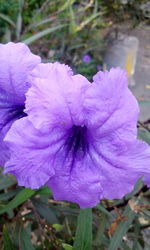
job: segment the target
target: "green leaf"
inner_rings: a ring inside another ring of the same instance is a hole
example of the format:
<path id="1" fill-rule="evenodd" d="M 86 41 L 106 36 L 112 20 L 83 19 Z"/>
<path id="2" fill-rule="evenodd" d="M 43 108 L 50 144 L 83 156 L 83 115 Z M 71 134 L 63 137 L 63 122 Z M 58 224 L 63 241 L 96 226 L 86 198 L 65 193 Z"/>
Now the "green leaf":
<path id="1" fill-rule="evenodd" d="M 118 205 L 123 203 L 125 199 L 127 201 L 128 200 L 138 193 L 143 186 L 144 185 L 142 181 L 142 178 L 140 178 L 136 183 L 134 187 L 134 190 L 131 192 L 125 195 L 125 197 L 124 197 L 121 199 L 120 199 L 113 201 L 113 206 L 118 206 Z"/>
<path id="2" fill-rule="evenodd" d="M 6 41 L 6 43 L 11 41 L 12 40 L 11 37 L 11 29 L 12 31 L 11 27 L 8 28 L 7 26 L 5 29 L 5 32 L 3 36 L 2 41 L 3 42 L 5 43 Z"/>
<path id="3" fill-rule="evenodd" d="M 61 232 L 63 230 L 64 226 L 60 224 L 53 224 L 52 226 L 56 231 L 57 232 Z"/>
<path id="4" fill-rule="evenodd" d="M 69 10 L 70 22 L 69 29 L 71 34 L 77 33 L 76 32 L 77 27 L 75 19 L 75 14 L 73 10 L 72 6 L 70 3 Z"/>
<path id="5" fill-rule="evenodd" d="M 138 100 L 139 105 L 142 106 L 149 106 L 150 104 L 150 100 Z"/>
<path id="6" fill-rule="evenodd" d="M 37 212 L 50 224 L 52 224 L 59 223 L 55 214 L 53 210 L 46 204 L 40 201 L 41 200 L 32 199 L 32 202 Z"/>
<path id="7" fill-rule="evenodd" d="M 114 217 L 110 212 L 109 213 L 107 209 L 100 204 L 98 204 L 95 208 L 102 212 L 104 214 L 111 218 L 115 218 Z"/>
<path id="8" fill-rule="evenodd" d="M 80 213 L 78 217 L 77 229 L 76 232 L 75 239 L 73 247 L 73 250 L 91 250 L 92 248 L 92 209 L 89 208 L 87 209 L 80 210 Z"/>
<path id="9" fill-rule="evenodd" d="M 19 0 L 19 11 L 17 19 L 16 28 L 16 36 L 18 41 L 20 38 L 22 27 L 23 22 L 23 18 L 22 13 L 24 5 L 24 0 Z"/>
<path id="10" fill-rule="evenodd" d="M 128 246 L 126 241 L 123 241 L 119 249 L 124 250 L 134 250 L 132 249 Z M 137 249 L 136 248 L 136 250 L 137 250 Z"/>
<path id="11" fill-rule="evenodd" d="M 136 183 L 134 187 L 133 191 L 126 195 L 125 194 L 125 199 L 128 200 L 133 197 L 136 193 L 138 193 L 143 186 L 143 182 L 141 177 Z"/>
<path id="12" fill-rule="evenodd" d="M 65 10 L 76 1 L 74 0 L 69 0 L 65 1 L 65 2 L 59 9 L 60 11 L 64 11 Z"/>
<path id="13" fill-rule="evenodd" d="M 46 24 L 53 21 L 55 18 L 56 17 L 50 17 L 52 18 L 48 18 L 38 21 L 40 22 L 32 23 L 30 24 L 27 30 L 29 31 L 30 30 L 41 25 Z"/>
<path id="14" fill-rule="evenodd" d="M 138 137 L 142 140 L 143 140 L 149 144 L 150 144 L 150 131 L 149 133 L 146 129 L 142 128 L 139 128 L 138 131 Z"/>
<path id="15" fill-rule="evenodd" d="M 99 16 L 100 16 L 100 13 L 96 13 L 94 14 L 93 14 L 89 17 L 87 18 L 77 27 L 76 32 L 80 31 L 87 25 Z"/>
<path id="16" fill-rule="evenodd" d="M 105 233 L 108 217 L 108 216 L 103 213 L 101 217 L 100 215 L 99 221 L 97 221 L 98 228 L 95 236 L 94 243 L 93 241 L 94 246 L 99 247 L 97 246 L 101 247 L 99 246 L 104 245 L 107 247 L 109 243 L 109 239 L 106 237 Z"/>
<path id="17" fill-rule="evenodd" d="M 4 224 L 3 231 L 3 238 L 4 250 L 15 250 L 14 246 L 13 245 L 9 236 L 9 233 L 8 233 L 6 228 Z"/>
<path id="18" fill-rule="evenodd" d="M 138 248 L 138 240 L 136 239 L 139 239 L 140 231 L 140 225 L 137 219 L 135 220 L 134 229 L 134 236 L 135 234 L 132 248 L 132 250 L 137 250 Z"/>
<path id="19" fill-rule="evenodd" d="M 20 190 L 16 189 L 15 190 L 11 190 L 5 193 L 0 194 L 0 201 L 6 201 L 10 199 L 15 196 L 18 192 Z"/>
<path id="20" fill-rule="evenodd" d="M 33 250 L 35 249 L 32 244 L 31 241 L 31 239 L 30 232 L 31 234 L 30 229 L 30 225 L 26 228 L 25 228 L 22 226 L 20 233 L 20 249 L 23 250 Z"/>
<path id="21" fill-rule="evenodd" d="M 12 19 L 9 19 L 11 18 L 6 15 L 2 13 L 0 13 L 0 18 L 7 22 L 15 28 L 16 26 Z"/>
<path id="22" fill-rule="evenodd" d="M 16 195 L 14 199 L 9 202 L 5 207 L 0 209 L 0 214 L 2 214 L 9 211 L 10 210 L 15 208 L 20 205 L 33 195 L 37 192 L 34 190 L 32 190 L 28 188 L 29 189 L 23 189 Z"/>
<path id="23" fill-rule="evenodd" d="M 16 181 L 12 176 L 0 174 L 0 191 L 13 185 L 16 184 Z"/>
<path id="24" fill-rule="evenodd" d="M 68 244 L 64 243 L 62 245 L 65 250 L 72 250 L 72 246 Z"/>
<path id="25" fill-rule="evenodd" d="M 119 248 L 122 241 L 123 237 L 127 232 L 134 219 L 136 215 L 130 208 L 131 207 L 127 206 L 123 214 L 123 216 L 127 217 L 127 220 L 126 221 L 122 220 L 119 224 L 112 238 L 111 239 L 110 244 L 107 250 L 115 250 Z"/>
<path id="26" fill-rule="evenodd" d="M 47 35 L 53 32 L 66 26 L 68 25 L 66 24 L 61 24 L 63 25 L 59 25 L 51 28 L 48 28 L 34 35 L 23 41 L 22 42 L 28 45 L 45 36 L 46 35 Z"/>
<path id="27" fill-rule="evenodd" d="M 48 186 L 44 186 L 40 188 L 37 192 L 38 194 L 43 195 L 51 195 L 52 193 L 49 187 Z"/>
<path id="28" fill-rule="evenodd" d="M 20 11 L 18 14 L 16 28 L 16 35 L 18 41 L 20 38 L 21 31 L 22 27 L 22 15 Z"/>

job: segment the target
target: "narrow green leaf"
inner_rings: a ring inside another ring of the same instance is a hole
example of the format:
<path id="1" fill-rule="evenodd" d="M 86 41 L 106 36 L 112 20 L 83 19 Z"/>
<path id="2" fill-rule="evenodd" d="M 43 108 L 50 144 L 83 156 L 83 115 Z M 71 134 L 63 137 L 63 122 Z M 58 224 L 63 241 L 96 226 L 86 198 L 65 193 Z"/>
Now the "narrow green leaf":
<path id="1" fill-rule="evenodd" d="M 20 11 L 18 14 L 16 28 L 16 35 L 18 41 L 20 38 L 21 31 L 22 27 L 22 15 Z"/>
<path id="2" fill-rule="evenodd" d="M 73 250 L 91 250 L 92 248 L 92 209 L 89 208 L 87 209 L 80 210 L 80 213 L 78 217 L 77 229 L 76 232 L 75 239 L 73 247 Z"/>
<path id="3" fill-rule="evenodd" d="M 2 214 L 9 211 L 10 210 L 15 208 L 24 202 L 29 198 L 37 192 L 34 190 L 32 190 L 28 188 L 29 189 L 23 189 L 17 194 L 15 198 L 8 203 L 5 207 L 0 209 L 0 214 Z"/>
<path id="4" fill-rule="evenodd" d="M 93 14 L 89 17 L 84 20 L 86 21 L 84 21 L 77 27 L 76 32 L 77 32 L 81 30 L 87 25 L 99 16 L 102 14 L 100 13 L 97 13 Z"/>
<path id="5" fill-rule="evenodd" d="M 37 192 L 38 194 L 43 195 L 51 195 L 52 193 L 49 187 L 48 186 L 44 186 L 40 188 Z"/>
<path id="6" fill-rule="evenodd" d="M 146 250 L 150 249 L 150 245 L 146 240 L 145 243 L 145 250 L 148 249 Z M 142 250 L 140 249 L 144 250 L 143 249 L 139 243 L 138 244 L 138 248 L 135 250 Z"/>
<path id="7" fill-rule="evenodd" d="M 75 14 L 73 10 L 72 6 L 70 3 L 69 10 L 70 22 L 69 29 L 71 34 L 74 34 L 76 31 L 77 27 L 75 19 Z"/>
<path id="8" fill-rule="evenodd" d="M 32 30 L 30 29 L 37 27 L 41 25 L 46 24 L 53 21 L 55 18 L 56 17 L 50 17 L 52 18 L 48 18 L 41 20 L 38 22 L 30 24 L 30 27 L 29 25 L 28 30 Z"/>
<path id="9" fill-rule="evenodd" d="M 0 174 L 0 191 L 13 185 L 16 184 L 16 180 L 11 176 L 7 175 L 4 175 Z"/>
<path id="10" fill-rule="evenodd" d="M 94 7 L 93 14 L 95 14 L 99 11 L 98 10 L 99 5 L 97 0 L 95 0 Z"/>
<path id="11" fill-rule="evenodd" d="M 0 194 L 0 201 L 6 201 L 10 199 L 15 196 L 18 192 L 20 190 L 16 189 L 15 190 L 11 190 L 5 193 Z"/>
<path id="12" fill-rule="evenodd" d="M 11 41 L 12 40 L 11 37 L 11 33 L 12 27 L 6 27 L 5 30 L 5 32 L 2 38 L 1 37 L 3 43 L 4 42 L 5 43 L 6 41 L 6 43 Z"/>
<path id="13" fill-rule="evenodd" d="M 40 201 L 41 200 L 32 199 L 32 202 L 37 212 L 50 224 L 52 224 L 59 223 L 55 214 L 51 208 L 46 204 Z"/>
<path id="14" fill-rule="evenodd" d="M 23 9 L 25 0 L 19 0 L 19 7 L 21 11 Z"/>
<path id="15" fill-rule="evenodd" d="M 102 217 L 101 215 L 98 222 L 97 220 L 98 228 L 98 229 L 95 236 L 94 243 L 93 241 L 94 246 L 100 247 L 102 245 L 108 246 L 109 242 L 109 240 L 110 239 L 106 238 L 105 233 L 107 222 L 108 216 L 106 216 L 103 212 Z"/>
<path id="16" fill-rule="evenodd" d="M 126 195 L 125 194 L 125 199 L 128 200 L 133 197 L 136 193 L 140 191 L 140 190 L 143 186 L 142 178 L 140 178 L 136 183 L 134 187 L 133 191 Z"/>
<path id="17" fill-rule="evenodd" d="M 14 246 L 13 245 L 9 236 L 9 233 L 8 233 L 6 228 L 4 224 L 3 231 L 3 238 L 4 250 L 15 250 Z"/>
<path id="18" fill-rule="evenodd" d="M 149 144 L 150 144 L 150 131 L 149 133 L 146 129 L 142 128 L 139 128 L 138 131 L 138 137 L 142 140 L 143 140 Z"/>
<path id="19" fill-rule="evenodd" d="M 136 239 L 139 239 L 140 231 L 140 225 L 137 219 L 135 220 L 134 229 L 134 233 L 135 237 L 133 243 L 132 250 L 137 250 L 138 248 L 138 240 Z"/>
<path id="20" fill-rule="evenodd" d="M 22 13 L 24 5 L 24 0 L 19 0 L 19 10 L 17 19 L 16 28 L 16 35 L 18 41 L 20 38 L 22 27 L 23 20 Z"/>
<path id="21" fill-rule="evenodd" d="M 26 228 L 25 228 L 22 226 L 20 233 L 20 249 L 23 250 L 33 250 L 35 249 L 32 244 L 31 241 L 31 239 L 30 232 L 31 234 L 30 229 L 30 225 Z"/>
<path id="22" fill-rule="evenodd" d="M 149 106 L 150 104 L 150 100 L 139 100 L 138 102 L 140 106 Z"/>
<path id="23" fill-rule="evenodd" d="M 68 244 L 64 243 L 62 245 L 65 250 L 72 250 L 72 246 Z"/>
<path id="24" fill-rule="evenodd" d="M 100 204 L 98 204 L 95 208 L 102 212 L 104 214 L 111 218 L 115 218 L 114 217 L 110 212 L 109 213 L 107 209 Z"/>
<path id="25" fill-rule="evenodd" d="M 134 187 L 134 190 L 131 192 L 125 195 L 125 197 L 121 199 L 113 201 L 113 206 L 118 206 L 118 205 L 123 203 L 125 198 L 125 200 L 127 200 L 131 199 L 134 195 L 138 193 L 143 186 L 144 185 L 142 181 L 142 178 L 140 178 L 136 183 Z"/>
<path id="26" fill-rule="evenodd" d="M 111 239 L 110 244 L 107 250 L 115 250 L 119 248 L 122 241 L 124 235 L 126 234 L 136 215 L 130 208 L 131 207 L 127 206 L 123 214 L 123 216 L 127 217 L 127 220 L 126 221 L 122 220 L 119 224 L 112 238 Z"/>
<path id="27" fill-rule="evenodd" d="M 46 35 L 47 35 L 66 26 L 68 25 L 66 24 L 61 24 L 63 25 L 59 25 L 51 28 L 48 28 L 34 35 L 23 41 L 22 42 L 28 45 L 45 36 Z"/>
<path id="28" fill-rule="evenodd" d="M 53 224 L 52 226 L 56 231 L 57 232 L 61 232 L 63 230 L 64 226 L 60 224 Z"/>
<path id="29" fill-rule="evenodd" d="M 59 7 L 60 11 L 64 11 L 65 10 L 76 1 L 74 0 L 69 0 L 65 1 L 65 2 L 60 8 Z"/>
<path id="30" fill-rule="evenodd" d="M 134 250 L 132 249 L 128 246 L 128 245 L 126 241 L 123 241 L 121 244 L 120 249 L 123 250 Z M 137 249 L 136 248 L 136 250 L 137 250 Z"/>
<path id="31" fill-rule="evenodd" d="M 14 22 L 13 23 L 12 19 L 9 19 L 11 18 L 6 15 L 2 13 L 0 13 L 0 18 L 7 22 L 15 28 L 16 26 Z"/>

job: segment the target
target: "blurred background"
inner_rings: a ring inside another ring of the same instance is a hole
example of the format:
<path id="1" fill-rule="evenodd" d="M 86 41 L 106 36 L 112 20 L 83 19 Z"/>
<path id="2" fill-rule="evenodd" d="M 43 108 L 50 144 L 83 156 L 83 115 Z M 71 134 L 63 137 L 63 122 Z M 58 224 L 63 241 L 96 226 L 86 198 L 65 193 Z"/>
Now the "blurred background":
<path id="1" fill-rule="evenodd" d="M 17 42 L 21 41 L 27 44 L 33 52 L 42 57 L 43 62 L 52 62 L 57 61 L 68 64 L 73 68 L 74 72 L 83 74 L 90 80 L 97 71 L 119 66 L 126 70 L 129 80 L 129 87 L 138 100 L 141 109 L 138 125 L 139 137 L 150 144 L 150 1 L 144 0 L 39 0 L 0 0 L 0 43 L 6 43 L 10 41 Z M 29 250 L 52 249 L 81 250 L 72 248 L 77 224 L 77 217 L 79 213 L 79 208 L 74 204 L 53 201 L 51 193 L 46 186 L 35 192 L 18 187 L 14 178 L 8 175 L 4 176 L 0 173 L 0 249 L 4 249 L 9 250 L 14 249 Z M 119 249 L 131 249 L 136 250 L 143 249 L 147 250 L 150 249 L 150 204 L 149 202 L 150 192 L 146 186 L 139 180 L 134 191 L 121 200 L 111 201 L 103 201 L 93 209 L 93 241 L 92 249 L 112 250 Z M 77 229 L 82 231 L 81 225 Z"/>

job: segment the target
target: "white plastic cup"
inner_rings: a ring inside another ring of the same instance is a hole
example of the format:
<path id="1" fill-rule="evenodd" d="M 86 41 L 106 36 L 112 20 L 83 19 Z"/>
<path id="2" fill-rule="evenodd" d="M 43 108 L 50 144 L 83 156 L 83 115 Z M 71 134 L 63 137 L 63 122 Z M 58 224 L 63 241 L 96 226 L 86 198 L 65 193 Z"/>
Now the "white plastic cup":
<path id="1" fill-rule="evenodd" d="M 109 70 L 110 68 L 115 67 L 120 67 L 126 70 L 129 81 L 129 85 L 132 86 L 136 85 L 135 84 L 134 77 L 136 62 L 137 58 L 137 54 L 139 45 L 139 41 L 136 37 L 132 36 L 128 36 L 121 34 L 118 39 L 114 40 L 111 45 L 109 45 L 107 50 L 106 51 L 104 59 L 104 67 Z"/>

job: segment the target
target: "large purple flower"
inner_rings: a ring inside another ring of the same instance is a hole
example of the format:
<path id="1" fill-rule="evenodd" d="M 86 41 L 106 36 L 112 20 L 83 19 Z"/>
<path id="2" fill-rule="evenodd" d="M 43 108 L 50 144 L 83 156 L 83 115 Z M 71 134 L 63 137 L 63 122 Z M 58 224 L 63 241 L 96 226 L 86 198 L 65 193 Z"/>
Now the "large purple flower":
<path id="1" fill-rule="evenodd" d="M 73 75 L 69 67 L 56 63 L 54 64 L 39 65 L 37 69 L 39 73 L 38 79 L 33 78 L 32 86 L 27 93 L 26 110 L 27 116 L 15 122 L 7 134 L 5 140 L 11 150 L 11 158 L 7 163 L 5 167 L 5 172 L 9 172 L 16 176 L 19 184 L 26 187 L 37 188 L 47 183 L 52 190 L 55 199 L 72 201 L 78 203 L 81 208 L 91 207 L 97 204 L 99 200 L 105 198 L 109 199 L 120 198 L 127 193 L 131 191 L 138 178 L 142 176 L 146 176 L 145 181 L 150 180 L 149 176 L 150 170 L 150 149 L 146 144 L 136 139 L 137 130 L 136 129 L 137 117 L 139 112 L 137 103 L 127 86 L 127 77 L 123 70 L 119 69 L 114 69 L 104 72 L 98 72 L 94 77 L 94 81 L 91 85 L 87 79 L 80 75 Z"/>
<path id="2" fill-rule="evenodd" d="M 28 89 L 30 85 L 29 76 L 30 76 L 30 72 L 40 61 L 40 57 L 33 55 L 25 44 L 19 43 L 16 44 L 11 42 L 5 45 L 0 44 L 0 165 L 3 165 L 8 158 L 9 153 L 3 139 L 5 135 L 14 121 L 24 116 L 25 115 L 23 111 L 24 110 L 25 94 Z"/>

